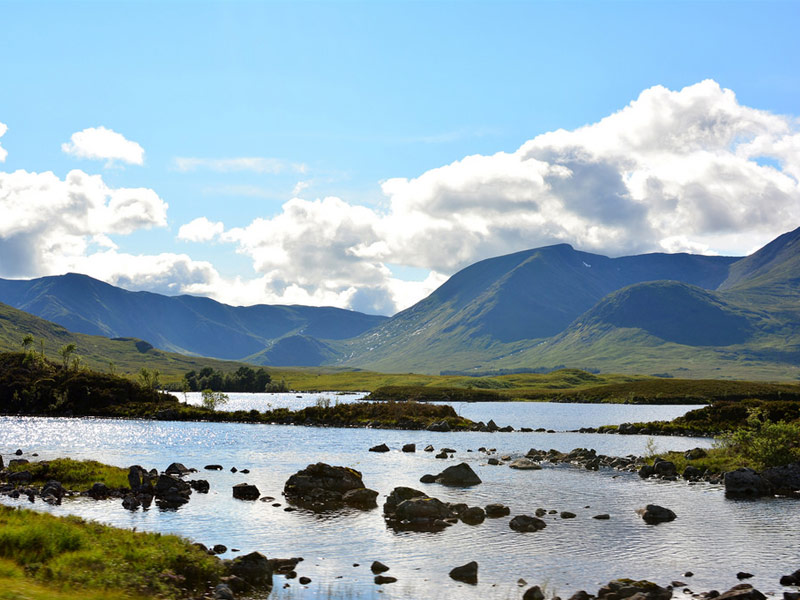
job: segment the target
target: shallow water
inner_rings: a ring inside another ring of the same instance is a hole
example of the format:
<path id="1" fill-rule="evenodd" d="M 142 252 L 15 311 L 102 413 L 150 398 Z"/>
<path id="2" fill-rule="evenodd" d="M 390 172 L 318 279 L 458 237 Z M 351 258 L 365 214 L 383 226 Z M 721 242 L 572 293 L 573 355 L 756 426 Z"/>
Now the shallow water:
<path id="1" fill-rule="evenodd" d="M 125 467 L 135 464 L 162 469 L 175 460 L 201 471 L 193 477 L 207 479 L 212 486 L 209 495 L 193 494 L 190 502 L 177 511 L 125 511 L 118 501 L 97 502 L 82 498 L 54 508 L 37 501 L 34 507 L 58 514 L 74 513 L 118 526 L 177 533 L 209 545 L 221 543 L 242 553 L 257 550 L 275 557 L 303 556 L 297 572 L 313 579 L 306 590 L 292 579 L 290 589 L 282 589 L 284 578 L 277 577 L 274 598 L 448 598 L 493 599 L 520 598 L 525 588 L 516 586 L 519 578 L 565 597 L 582 588 L 592 592 L 613 577 L 649 578 L 663 585 L 681 578 L 695 590 L 726 589 L 738 583 L 734 574 L 743 570 L 757 575 L 750 581 L 763 591 L 782 591 L 778 578 L 797 569 L 800 516 L 797 502 L 779 499 L 750 502 L 726 500 L 720 486 L 641 481 L 636 475 L 611 471 L 591 472 L 568 466 L 546 466 L 542 471 L 519 471 L 488 465 L 478 446 L 497 448 L 498 453 L 523 454 L 531 447 L 566 451 L 576 447 L 591 447 L 608 455 L 642 454 L 650 439 L 662 450 L 709 446 L 709 439 L 560 433 L 442 433 L 239 424 L 0 417 L 0 452 L 6 459 L 18 447 L 43 459 L 64 456 L 95 459 Z M 439 533 L 395 533 L 385 527 L 380 508 L 365 512 L 350 510 L 321 517 L 305 511 L 286 512 L 281 492 L 286 478 L 309 463 L 320 461 L 360 469 L 366 485 L 386 496 L 395 486 L 409 485 L 446 501 L 467 502 L 470 506 L 501 502 L 510 506 L 513 514 L 532 514 L 537 507 L 575 512 L 579 516 L 571 521 L 548 515 L 548 527 L 536 533 L 517 533 L 508 528 L 508 517 L 473 526 L 460 523 Z M 541 426 L 561 430 L 576 429 L 598 405 L 490 404 L 497 424 Z M 419 477 L 463 460 L 471 464 L 484 483 L 465 489 L 420 484 Z M 649 503 L 663 504 L 678 513 L 676 522 L 647 526 L 634 510 Z M 249 481 L 280 504 L 237 501 L 230 496 L 232 484 Z M 479 585 L 471 586 L 448 579 L 449 569 L 473 560 L 479 563 Z M 398 583 L 376 587 L 369 566 L 374 559 L 386 563 Z M 453 459 L 442 460 L 420 450 L 429 443 L 438 448 L 449 446 L 458 450 Z M 393 451 L 385 454 L 368 453 L 368 448 L 384 441 Z M 405 454 L 398 449 L 407 442 L 417 443 L 417 453 Z M 224 464 L 225 471 L 203 471 L 208 462 Z M 232 466 L 251 469 L 248 475 L 228 471 Z M 591 519 L 597 513 L 610 513 L 608 522 Z M 484 408 L 466 404 L 459 412 L 480 411 Z M 622 421 L 648 420 L 648 416 L 624 417 Z M 635 407 L 651 409 L 653 416 L 666 407 Z M 696 574 L 690 580 L 682 576 L 689 569 Z M 3 498 L 4 503 L 31 504 Z M 608 420 L 612 406 L 600 418 Z"/>

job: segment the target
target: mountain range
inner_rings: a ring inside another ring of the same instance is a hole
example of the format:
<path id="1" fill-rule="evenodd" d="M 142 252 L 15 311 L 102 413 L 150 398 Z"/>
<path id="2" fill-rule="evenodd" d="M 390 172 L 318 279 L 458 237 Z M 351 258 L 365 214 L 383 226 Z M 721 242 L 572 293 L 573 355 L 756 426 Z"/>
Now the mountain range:
<path id="1" fill-rule="evenodd" d="M 479 261 L 455 274 L 428 297 L 390 318 L 327 307 L 277 306 L 231 307 L 206 298 L 126 291 L 85 276 L 73 274 L 29 280 L 0 280 L 0 301 L 78 332 L 109 337 L 137 337 L 165 351 L 247 361 L 258 365 L 341 366 L 391 372 L 448 372 L 479 373 L 521 370 L 548 370 L 564 366 L 594 370 L 696 377 L 798 378 L 800 372 L 800 235 L 800 228 L 779 237 L 747 258 L 655 253 L 615 258 L 579 251 L 564 243 Z"/>

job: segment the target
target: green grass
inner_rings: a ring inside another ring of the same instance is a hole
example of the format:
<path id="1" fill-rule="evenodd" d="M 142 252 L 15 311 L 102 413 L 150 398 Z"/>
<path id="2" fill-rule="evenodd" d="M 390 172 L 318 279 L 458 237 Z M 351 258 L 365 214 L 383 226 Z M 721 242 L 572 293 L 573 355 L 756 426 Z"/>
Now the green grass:
<path id="1" fill-rule="evenodd" d="M 0 506 L 0 580 L 9 580 L 13 586 L 39 593 L 41 587 L 65 593 L 64 598 L 86 598 L 88 592 L 96 597 L 155 597 L 174 599 L 202 595 L 223 573 L 222 562 L 195 547 L 187 540 L 174 536 L 118 529 L 74 517 L 57 518 L 46 514 Z"/>
<path id="2" fill-rule="evenodd" d="M 34 462 L 26 464 L 9 467 L 9 471 L 16 472 L 25 470 L 31 473 L 33 477 L 33 484 L 42 485 L 51 480 L 59 481 L 66 489 L 88 489 L 96 482 L 101 482 L 111 489 L 127 489 L 129 486 L 127 477 L 128 473 L 127 469 L 112 466 L 91 460 L 85 460 L 79 461 L 68 458 L 59 458 L 54 460 Z"/>

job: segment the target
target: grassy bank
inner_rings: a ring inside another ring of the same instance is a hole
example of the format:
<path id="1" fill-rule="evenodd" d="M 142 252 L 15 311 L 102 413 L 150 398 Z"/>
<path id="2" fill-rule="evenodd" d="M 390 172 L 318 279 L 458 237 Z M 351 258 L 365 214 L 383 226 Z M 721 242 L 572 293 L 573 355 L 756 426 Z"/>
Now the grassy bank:
<path id="1" fill-rule="evenodd" d="M 59 458 L 51 460 L 27 463 L 8 467 L 9 472 L 29 471 L 33 478 L 31 484 L 41 486 L 52 480 L 59 481 L 66 489 L 85 490 L 89 488 L 96 482 L 104 483 L 109 489 L 128 489 L 128 470 L 108 465 L 92 460 L 84 460 L 80 461 L 67 458 Z"/>
<path id="2" fill-rule="evenodd" d="M 152 598 L 178 599 L 202 596 L 223 574 L 222 562 L 177 536 L 137 532 L 114 528 L 74 517 L 60 518 L 32 511 L 0 506 L 0 598 L 62 599 L 67 600 L 93 598 L 125 599 Z"/>

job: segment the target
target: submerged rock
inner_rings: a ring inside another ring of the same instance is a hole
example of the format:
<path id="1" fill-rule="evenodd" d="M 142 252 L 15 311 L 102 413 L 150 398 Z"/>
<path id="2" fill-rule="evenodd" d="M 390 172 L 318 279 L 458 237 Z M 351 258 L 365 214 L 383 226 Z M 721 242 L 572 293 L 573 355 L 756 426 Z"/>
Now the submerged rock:
<path id="1" fill-rule="evenodd" d="M 509 464 L 509 468 L 521 470 L 541 470 L 542 466 L 538 463 L 526 457 L 522 457 L 514 460 Z"/>

